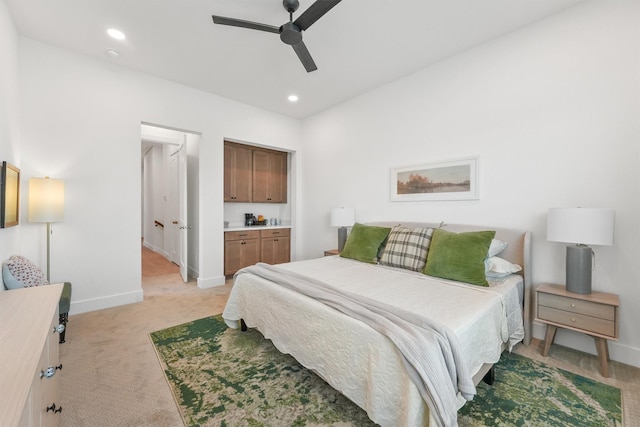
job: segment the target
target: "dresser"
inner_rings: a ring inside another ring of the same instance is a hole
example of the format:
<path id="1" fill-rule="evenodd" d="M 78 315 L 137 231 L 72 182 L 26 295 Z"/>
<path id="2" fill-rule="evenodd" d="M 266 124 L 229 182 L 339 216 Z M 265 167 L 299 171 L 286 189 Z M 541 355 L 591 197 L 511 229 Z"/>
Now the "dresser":
<path id="1" fill-rule="evenodd" d="M 618 295 L 600 292 L 593 292 L 589 294 L 578 294 L 567 291 L 565 286 L 554 284 L 542 284 L 535 289 L 537 295 L 536 320 L 546 324 L 547 328 L 542 352 L 542 356 L 547 356 L 558 327 L 586 334 L 593 337 L 597 351 L 601 373 L 604 377 L 608 377 L 608 363 L 609 357 L 608 340 L 618 340 L 619 322 L 618 314 L 619 300 Z"/>
<path id="2" fill-rule="evenodd" d="M 59 397 L 59 377 L 62 366 L 59 359 L 58 303 L 63 289 L 63 284 L 55 284 L 0 292 L 0 361 L 0 382 L 3 392 L 3 397 L 0 401 L 0 426 L 59 426 L 61 409 Z"/>

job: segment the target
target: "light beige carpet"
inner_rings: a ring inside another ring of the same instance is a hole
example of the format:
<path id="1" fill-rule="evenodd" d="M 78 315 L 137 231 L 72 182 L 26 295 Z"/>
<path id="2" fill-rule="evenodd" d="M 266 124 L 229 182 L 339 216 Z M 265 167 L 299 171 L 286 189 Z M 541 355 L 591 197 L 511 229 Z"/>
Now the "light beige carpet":
<path id="1" fill-rule="evenodd" d="M 208 289 L 198 289 L 194 281 L 184 285 L 177 273 L 143 278 L 144 302 L 71 316 L 66 343 L 60 346 L 61 360 L 64 366 L 60 376 L 62 412 L 61 427 L 105 426 L 179 426 L 183 424 L 149 337 L 150 332 L 222 312 L 231 286 Z M 538 341 L 531 347 L 517 346 L 517 352 L 546 363 L 621 388 L 623 392 L 623 417 L 626 426 L 640 427 L 640 370 L 611 361 L 611 379 L 602 378 L 598 373 L 596 357 L 554 345 L 548 358 L 541 358 Z"/>

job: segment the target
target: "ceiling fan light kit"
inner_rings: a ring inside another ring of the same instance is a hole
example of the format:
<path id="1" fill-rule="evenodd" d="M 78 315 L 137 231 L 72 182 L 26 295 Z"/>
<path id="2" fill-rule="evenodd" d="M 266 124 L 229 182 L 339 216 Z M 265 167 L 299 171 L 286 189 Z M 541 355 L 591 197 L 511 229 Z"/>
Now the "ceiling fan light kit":
<path id="1" fill-rule="evenodd" d="M 303 41 L 302 40 L 302 31 L 306 31 L 309 27 L 341 1 L 342 0 L 317 0 L 293 22 L 293 14 L 299 7 L 299 0 L 283 0 L 283 6 L 289 14 L 289 21 L 280 27 L 233 18 L 212 15 L 213 21 L 216 24 L 233 26 L 274 33 L 278 33 L 282 42 L 286 44 L 291 45 L 307 72 L 315 71 L 317 67 Z"/>

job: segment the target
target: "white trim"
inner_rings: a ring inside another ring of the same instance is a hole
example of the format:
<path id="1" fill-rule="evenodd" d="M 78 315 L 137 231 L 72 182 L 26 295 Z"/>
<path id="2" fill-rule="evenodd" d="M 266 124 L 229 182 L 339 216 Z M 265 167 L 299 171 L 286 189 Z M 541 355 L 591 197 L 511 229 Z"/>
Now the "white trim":
<path id="1" fill-rule="evenodd" d="M 71 315 L 94 311 L 143 301 L 143 292 L 141 288 L 139 291 L 117 294 L 98 298 L 72 302 L 70 309 L 70 315 Z"/>
<path id="2" fill-rule="evenodd" d="M 222 286 L 224 285 L 226 280 L 225 276 L 218 276 L 214 277 L 205 279 L 199 278 L 197 280 L 197 287 L 203 289 L 215 287 Z"/>

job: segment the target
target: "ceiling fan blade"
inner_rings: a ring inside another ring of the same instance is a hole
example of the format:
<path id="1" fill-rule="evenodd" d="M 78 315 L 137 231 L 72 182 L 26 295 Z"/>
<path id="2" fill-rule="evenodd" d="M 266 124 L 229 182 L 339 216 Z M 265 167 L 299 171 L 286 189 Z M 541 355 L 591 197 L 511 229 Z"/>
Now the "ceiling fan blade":
<path id="1" fill-rule="evenodd" d="M 294 22 L 294 24 L 304 31 L 330 10 L 342 0 L 318 0 L 304 11 Z"/>
<path id="2" fill-rule="evenodd" d="M 300 42 L 292 46 L 295 52 L 305 68 L 307 72 L 311 72 L 317 70 L 317 67 L 314 61 L 304 43 L 304 42 L 300 41 Z"/>
<path id="3" fill-rule="evenodd" d="M 245 28 L 263 31 L 279 34 L 279 27 L 274 26 L 260 23 L 237 19 L 213 15 L 212 14 L 213 22 L 217 24 L 226 25 Z"/>

